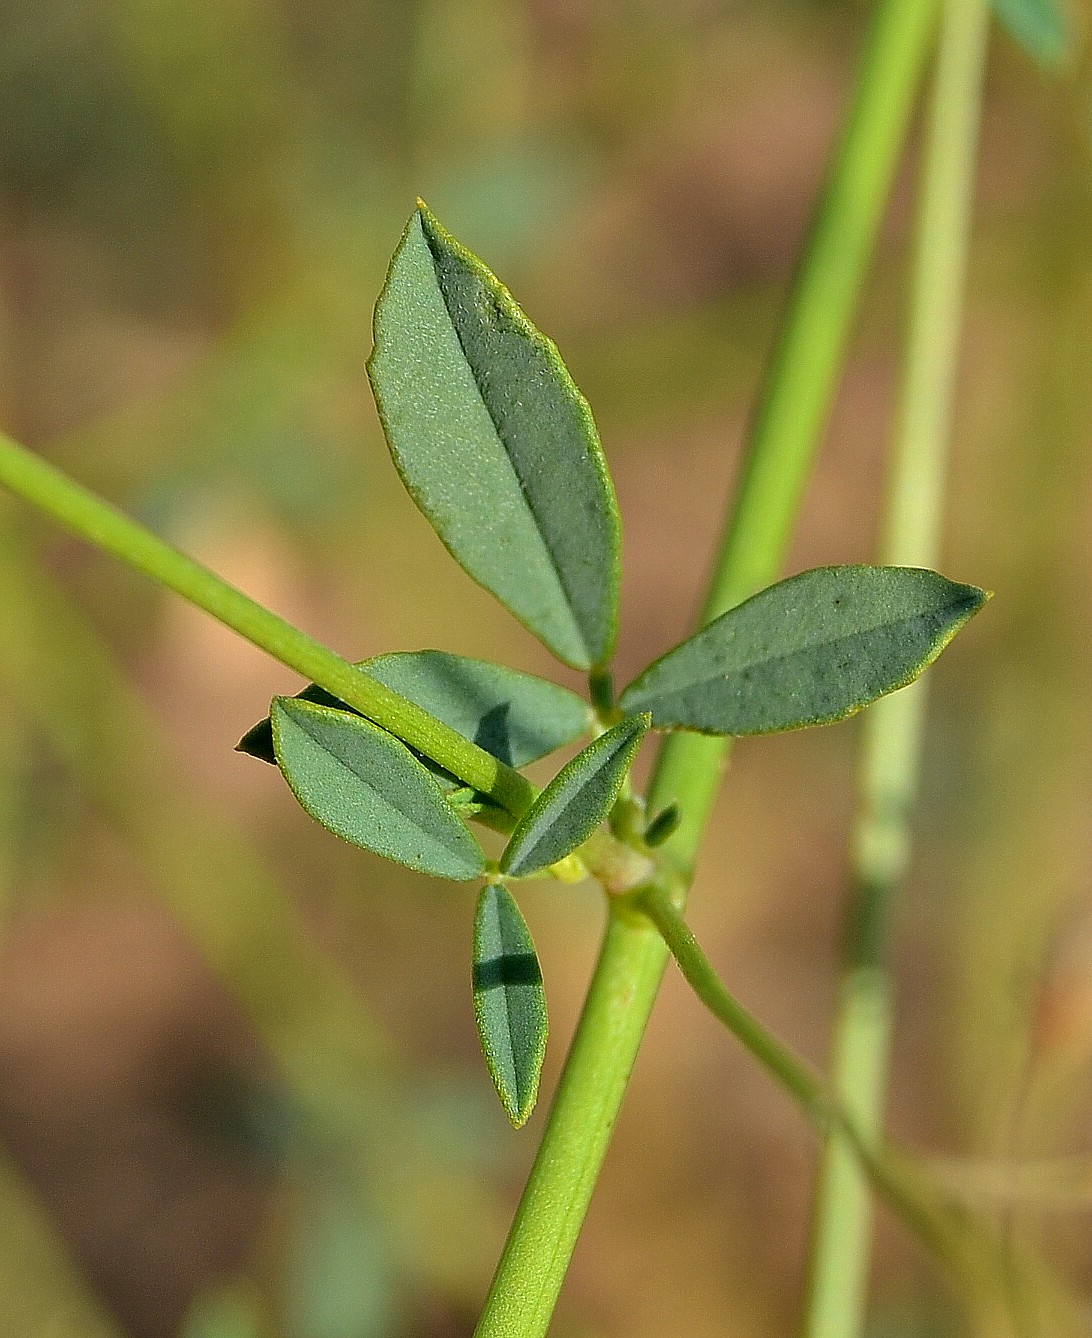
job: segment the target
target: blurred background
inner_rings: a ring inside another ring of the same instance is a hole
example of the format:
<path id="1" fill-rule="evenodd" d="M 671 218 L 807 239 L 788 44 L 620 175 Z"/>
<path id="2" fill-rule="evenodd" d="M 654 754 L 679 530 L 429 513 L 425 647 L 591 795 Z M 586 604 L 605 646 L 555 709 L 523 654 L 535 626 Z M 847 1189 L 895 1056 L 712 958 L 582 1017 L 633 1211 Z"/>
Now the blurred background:
<path id="1" fill-rule="evenodd" d="M 730 489 L 749 405 L 852 73 L 867 10 L 846 0 L 272 0 L 5 0 L 0 7 L 0 417 L 3 427 L 349 657 L 436 646 L 576 682 L 453 564 L 396 481 L 364 377 L 372 306 L 416 195 L 496 270 L 560 349 L 593 407 L 616 478 L 626 531 L 620 681 L 682 637 L 694 616 Z M 305 818 L 274 770 L 232 751 L 242 732 L 296 681 L 204 616 L 0 497 L 0 1338 L 453 1338 L 470 1333 L 542 1125 L 544 1104 L 523 1133 L 508 1128 L 479 1058 L 468 984 L 473 892 L 411 876 L 334 840 Z M 997 596 L 934 670 L 931 731 L 914 869 L 897 933 L 900 1008 L 889 1123 L 967 1182 L 1009 1234 L 1033 1244 L 1075 1298 L 1092 1295 L 1092 697 L 1088 691 L 1092 581 L 1092 70 L 1086 57 L 1051 78 L 999 34 L 991 56 L 944 570 Z M 564 1338 L 790 1335 L 798 1316 L 816 1144 L 799 1115 L 669 973 L 552 1331 Z M 785 1038 L 822 1064 L 835 986 L 857 730 L 853 723 L 739 746 L 705 850 L 691 910 L 696 931 L 731 986 Z M 789 568 L 870 559 L 891 418 L 905 286 L 913 149 L 895 201 Z M 542 958 L 553 1024 L 543 1095 L 551 1092 L 593 963 L 603 916 L 594 888 L 536 884 L 520 894 Z M 901 1226 L 880 1213 L 869 1333 L 873 1338 L 991 1331 Z"/>

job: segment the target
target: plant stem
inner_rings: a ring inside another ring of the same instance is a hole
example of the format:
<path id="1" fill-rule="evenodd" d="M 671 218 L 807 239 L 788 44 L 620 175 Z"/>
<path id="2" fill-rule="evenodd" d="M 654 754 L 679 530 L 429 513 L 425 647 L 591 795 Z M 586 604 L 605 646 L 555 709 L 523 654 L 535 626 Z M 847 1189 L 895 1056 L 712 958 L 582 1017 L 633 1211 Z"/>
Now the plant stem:
<path id="1" fill-rule="evenodd" d="M 905 363 L 880 559 L 884 563 L 933 567 L 938 563 L 945 478 L 972 209 L 976 151 L 988 37 L 989 0 L 949 0 L 945 7 L 920 186 L 921 192 Z M 924 680 L 877 703 L 863 721 L 859 806 L 853 841 L 853 885 L 843 974 L 832 1040 L 831 1076 L 835 1094 L 864 1138 L 874 1141 L 881 1133 L 893 1016 L 893 987 L 886 948 L 893 902 L 907 870 L 910 845 L 909 825 L 918 783 L 926 701 Z M 837 1135 L 827 1139 L 819 1175 L 804 1331 L 808 1338 L 851 1338 L 861 1330 L 866 1302 L 871 1218 L 870 1196 L 858 1159 Z"/>
<path id="2" fill-rule="evenodd" d="M 652 885 L 634 897 L 637 907 L 652 920 L 684 977 L 700 1000 L 824 1130 L 838 1120 L 820 1075 L 772 1033 L 730 993 L 721 981 L 679 910 L 660 886 Z"/>
<path id="3" fill-rule="evenodd" d="M 477 1329 L 477 1338 L 504 1338 L 545 1334 L 592 1194 L 635 1059 L 634 1020 L 648 1017 L 662 971 L 653 977 L 645 968 L 649 958 L 669 959 L 663 940 L 648 918 L 624 911 L 621 903 L 610 898 L 609 917 L 600 956 L 565 1066 L 564 1100 L 556 1100 Z"/>
<path id="4" fill-rule="evenodd" d="M 514 814 L 519 816 L 534 798 L 535 790 L 525 778 L 413 703 L 363 673 L 327 647 L 305 634 L 95 495 L 32 452 L 0 433 L 0 483 L 84 538 L 186 598 L 290 668 L 313 681 Z"/>
<path id="5" fill-rule="evenodd" d="M 883 218 L 933 33 L 940 0 L 880 0 L 875 11 L 857 88 L 796 277 L 787 316 L 772 355 L 753 418 L 737 490 L 701 619 L 702 626 L 777 578 L 784 560 L 801 500 L 830 411 L 866 270 Z M 666 740 L 649 799 L 650 812 L 677 801 L 682 814 L 681 826 L 666 847 L 681 870 L 691 871 L 728 755 L 728 740 L 680 733 Z"/>
<path id="6" fill-rule="evenodd" d="M 868 260 L 879 229 L 932 34 L 939 0 L 880 0 L 868 33 L 852 107 L 834 156 L 755 419 L 739 489 L 703 617 L 706 622 L 772 579 L 779 569 L 833 393 Z M 643 916 L 626 918 L 614 911 L 527 1188 L 518 1209 L 476 1333 L 481 1338 L 536 1338 L 546 1331 L 669 956 L 665 944 Z M 679 828 L 657 853 L 680 875 L 671 890 L 681 906 L 727 753 L 725 741 L 679 734 L 668 739 L 660 756 L 647 811 L 656 812 L 677 801 L 683 814 Z"/>
<path id="7" fill-rule="evenodd" d="M 682 974 L 705 1005 L 781 1085 L 808 1116 L 819 1134 L 837 1142 L 844 1156 L 851 1158 L 860 1180 L 868 1182 L 965 1285 L 995 1302 L 999 1294 L 1008 1295 L 1012 1286 L 1038 1306 L 1049 1303 L 1053 1289 L 1051 1280 L 1029 1255 L 1012 1251 L 988 1218 L 968 1211 L 945 1185 L 923 1168 L 920 1159 L 906 1150 L 863 1129 L 855 1115 L 812 1067 L 764 1027 L 726 988 L 690 930 L 667 885 L 653 884 L 634 892 L 628 900 L 655 924 Z"/>

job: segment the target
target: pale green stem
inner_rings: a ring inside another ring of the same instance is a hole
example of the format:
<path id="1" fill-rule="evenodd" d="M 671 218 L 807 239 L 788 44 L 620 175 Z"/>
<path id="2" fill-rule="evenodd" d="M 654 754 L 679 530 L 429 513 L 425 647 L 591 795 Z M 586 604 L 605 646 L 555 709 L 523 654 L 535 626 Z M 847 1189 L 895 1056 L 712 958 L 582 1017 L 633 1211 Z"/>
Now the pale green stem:
<path id="1" fill-rule="evenodd" d="M 908 336 L 880 560 L 893 565 L 938 566 L 944 488 L 971 222 L 976 153 L 988 37 L 989 0 L 948 0 L 945 9 L 922 169 Z M 926 687 L 924 680 L 875 704 L 863 721 L 859 807 L 853 838 L 853 884 L 844 969 L 832 1040 L 831 1077 L 834 1093 L 864 1138 L 874 1140 L 881 1135 L 893 1016 L 893 987 L 886 952 L 892 904 L 907 869 L 910 845 L 909 825 L 919 779 Z M 871 1226 L 870 1194 L 857 1156 L 837 1134 L 828 1138 L 819 1173 L 804 1329 L 807 1338 L 851 1338 L 861 1330 L 866 1305 Z"/>
<path id="2" fill-rule="evenodd" d="M 879 0 L 866 42 L 856 92 L 831 167 L 755 419 L 738 494 L 705 611 L 706 621 L 774 578 L 783 562 L 788 538 L 832 398 L 863 279 L 884 212 L 931 38 L 939 0 Z M 546 1331 L 669 956 L 665 944 L 642 917 L 626 918 L 613 913 L 570 1055 L 558 1086 L 528 1186 L 521 1201 L 476 1333 L 480 1338 L 537 1338 Z M 681 825 L 659 853 L 683 876 L 672 891 L 682 903 L 727 753 L 724 741 L 677 734 L 662 749 L 647 811 L 655 813 L 677 800 L 683 816 Z"/>
<path id="3" fill-rule="evenodd" d="M 536 791 L 525 778 L 413 703 L 363 673 L 345 659 L 274 614 L 89 491 L 38 456 L 0 433 L 0 483 L 84 538 L 189 600 L 296 672 L 313 681 L 517 816 L 531 804 Z"/>
<path id="4" fill-rule="evenodd" d="M 947 1186 L 925 1171 L 919 1159 L 895 1144 L 866 1132 L 854 1115 L 811 1066 L 771 1033 L 724 985 L 686 923 L 669 886 L 654 884 L 634 892 L 628 901 L 654 922 L 687 982 L 708 1009 L 797 1102 L 819 1133 L 837 1138 L 846 1155 L 852 1157 L 857 1170 L 968 1288 L 982 1288 L 993 1298 L 1016 1277 L 1020 1289 L 1040 1302 L 1049 1294 L 1050 1281 L 1029 1257 L 1010 1252 L 987 1220 L 968 1212 Z"/>

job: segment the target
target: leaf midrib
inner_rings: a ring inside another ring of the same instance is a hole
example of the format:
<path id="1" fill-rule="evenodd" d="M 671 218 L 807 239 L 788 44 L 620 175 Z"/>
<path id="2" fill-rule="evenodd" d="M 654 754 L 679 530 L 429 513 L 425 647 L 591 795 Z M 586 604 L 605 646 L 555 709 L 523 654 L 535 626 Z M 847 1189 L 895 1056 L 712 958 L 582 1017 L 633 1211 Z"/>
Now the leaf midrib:
<path id="1" fill-rule="evenodd" d="M 571 588 L 546 539 L 542 522 L 526 483 L 515 462 L 509 444 L 493 413 L 474 362 L 469 355 L 457 321 L 453 318 L 451 308 L 438 265 L 437 252 L 428 228 L 422 224 L 422 233 L 432 261 L 438 289 L 450 324 L 484 409 L 503 448 L 505 457 L 535 524 L 535 530 L 548 563 L 555 576 L 583 652 L 584 660 L 593 665 L 596 659 L 591 650 L 585 630 L 576 614 L 576 605 Z M 524 318 L 528 327 L 520 332 L 533 344 L 537 343 L 535 336 L 538 332 L 528 319 Z M 515 307 L 515 299 L 508 294 L 509 300 Z"/>
<path id="2" fill-rule="evenodd" d="M 942 618 L 952 609 L 971 609 L 974 601 L 965 598 L 945 605 L 934 611 L 924 611 L 889 621 L 879 620 L 857 629 L 852 633 L 826 639 L 820 638 L 803 642 L 791 651 L 780 654 L 772 654 L 744 661 L 722 673 L 714 673 L 702 678 L 688 679 L 685 684 L 665 690 L 673 692 L 729 679 L 757 667 L 781 663 L 792 659 L 806 652 L 820 648 L 824 649 L 851 642 L 880 628 L 897 628 L 932 617 Z M 653 666 L 647 673 L 652 674 L 658 666 Z M 639 688 L 641 683 L 639 678 L 633 687 Z"/>

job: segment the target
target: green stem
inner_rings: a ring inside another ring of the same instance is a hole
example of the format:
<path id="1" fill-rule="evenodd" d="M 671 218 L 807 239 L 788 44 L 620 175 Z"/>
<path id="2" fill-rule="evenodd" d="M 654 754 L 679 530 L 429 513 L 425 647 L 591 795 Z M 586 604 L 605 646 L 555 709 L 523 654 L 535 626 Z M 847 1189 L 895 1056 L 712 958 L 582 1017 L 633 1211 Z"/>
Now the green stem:
<path id="1" fill-rule="evenodd" d="M 682 973 L 698 997 L 809 1116 L 818 1132 L 836 1140 L 845 1157 L 851 1158 L 861 1182 L 867 1180 L 929 1247 L 969 1284 L 981 1286 L 985 1280 L 996 1296 L 999 1282 L 1009 1283 L 1011 1270 L 1022 1286 L 1040 1290 L 1042 1283 L 1027 1258 L 1012 1258 L 989 1221 L 966 1211 L 945 1186 L 923 1170 L 919 1159 L 896 1145 L 864 1130 L 853 1112 L 812 1067 L 777 1038 L 727 990 L 689 928 L 670 890 L 662 884 L 653 884 L 632 894 L 631 903 L 654 922 Z"/>
<path id="2" fill-rule="evenodd" d="M 535 789 L 521 775 L 414 704 L 356 669 L 348 661 L 274 614 L 101 499 L 32 452 L 0 433 L 0 483 L 84 538 L 186 598 L 290 668 L 315 682 L 518 817 L 534 799 Z"/>
<path id="3" fill-rule="evenodd" d="M 828 1096 L 821 1076 L 774 1035 L 726 989 L 680 912 L 662 885 L 651 885 L 634 896 L 636 906 L 652 920 L 684 977 L 700 1000 L 728 1029 L 769 1073 L 774 1076 L 786 1091 L 824 1130 L 841 1121 Z"/>
<path id="4" fill-rule="evenodd" d="M 879 0 L 866 42 L 855 98 L 834 157 L 756 416 L 737 498 L 704 613 L 706 621 L 774 578 L 784 558 L 787 541 L 832 397 L 865 271 L 883 215 L 931 38 L 939 0 Z M 531 1176 L 517 1212 L 476 1333 L 479 1337 L 532 1338 L 545 1333 L 668 958 L 665 944 L 641 916 L 627 919 L 615 912 L 611 919 L 570 1056 L 563 1071 Z M 675 891 L 681 905 L 727 754 L 725 741 L 679 734 L 670 738 L 661 752 L 648 809 L 654 813 L 677 801 L 683 816 L 679 827 L 658 853 L 682 876 Z"/>
<path id="5" fill-rule="evenodd" d="M 932 567 L 938 565 L 944 489 L 971 220 L 976 151 L 988 36 L 989 0 L 948 0 L 944 13 L 926 147 L 921 170 L 921 196 L 904 373 L 880 560 L 890 564 Z M 844 969 L 832 1039 L 831 1077 L 834 1092 L 864 1138 L 875 1141 L 881 1133 L 893 1017 L 893 989 L 886 948 L 894 899 L 907 870 L 910 845 L 909 825 L 917 791 L 925 712 L 925 681 L 876 703 L 863 722 L 859 809 L 853 840 L 853 886 Z M 871 1219 L 870 1195 L 858 1159 L 837 1136 L 828 1139 L 820 1168 L 812 1242 L 804 1333 L 810 1338 L 851 1338 L 861 1330 L 866 1302 Z"/>
<path id="6" fill-rule="evenodd" d="M 545 1334 L 592 1194 L 636 1055 L 635 1027 L 648 1017 L 668 954 L 662 938 L 646 917 L 624 914 L 618 902 L 611 900 L 608 924 L 597 967 L 565 1067 L 563 1100 L 556 1100 L 477 1329 L 477 1338 L 505 1338 Z M 660 962 L 656 974 L 648 971 L 649 961 Z"/>
<path id="7" fill-rule="evenodd" d="M 867 267 L 879 233 L 935 25 L 940 0 L 880 0 L 875 11 L 856 94 L 835 154 L 755 412 L 735 498 L 700 622 L 707 623 L 777 578 L 785 558 L 801 500 L 830 411 Z M 650 796 L 650 812 L 677 801 L 683 816 L 680 827 L 667 846 L 680 870 L 691 871 L 729 753 L 728 740 L 680 733 L 665 742 Z"/>

